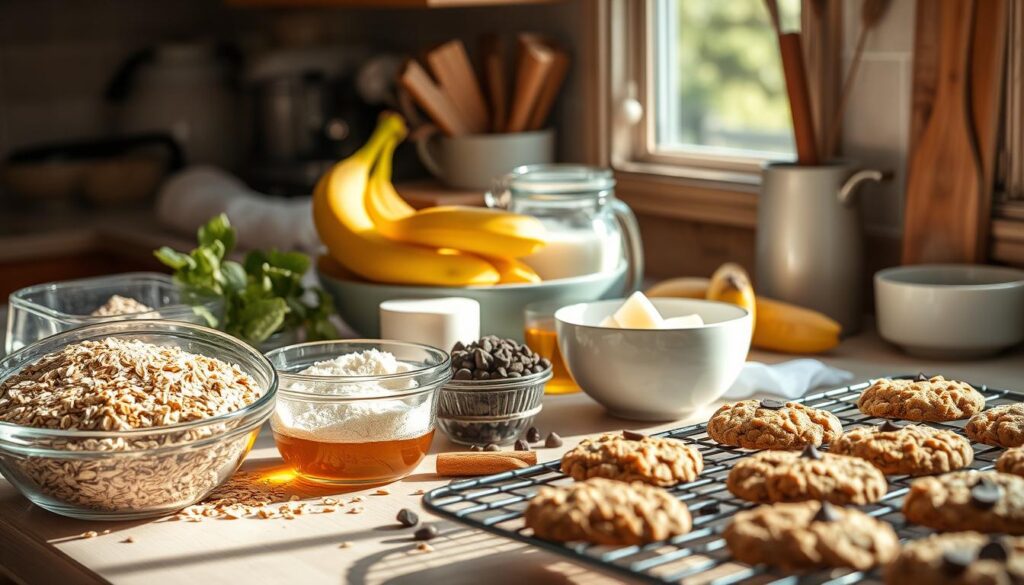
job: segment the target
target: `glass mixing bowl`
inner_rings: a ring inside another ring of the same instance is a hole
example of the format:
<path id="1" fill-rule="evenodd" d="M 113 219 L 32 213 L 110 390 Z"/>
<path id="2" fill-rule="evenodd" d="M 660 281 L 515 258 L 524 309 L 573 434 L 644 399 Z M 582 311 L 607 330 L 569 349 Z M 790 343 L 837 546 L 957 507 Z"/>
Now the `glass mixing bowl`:
<path id="1" fill-rule="evenodd" d="M 169 514 L 199 501 L 235 472 L 253 445 L 261 425 L 271 416 L 279 381 L 269 361 L 255 349 L 237 339 L 219 331 L 187 323 L 157 320 L 129 320 L 86 326 L 46 338 L 0 360 L 0 381 L 6 380 L 43 357 L 74 343 L 111 337 L 137 340 L 162 346 L 171 346 L 234 364 L 255 379 L 261 397 L 239 410 L 188 423 L 123 431 L 93 431 L 45 429 L 0 422 L 0 473 L 33 503 L 58 514 L 82 519 L 125 520 Z"/>
<path id="2" fill-rule="evenodd" d="M 9 300 L 5 353 L 11 353 L 45 337 L 78 327 L 105 322 L 128 320 L 161 319 L 217 327 L 222 321 L 224 314 L 223 299 L 184 292 L 168 274 L 139 272 L 39 284 L 21 289 L 11 294 Z M 158 314 L 142 313 L 108 316 L 90 316 L 91 312 L 105 304 L 114 295 L 128 297 L 154 309 Z"/>
<path id="3" fill-rule="evenodd" d="M 435 430 L 438 390 L 451 378 L 450 359 L 445 351 L 425 345 L 383 340 L 346 340 L 296 344 L 269 352 L 266 356 L 277 369 L 281 381 L 276 408 L 271 424 L 277 446 L 285 462 L 304 478 L 317 482 L 341 485 L 368 485 L 392 482 L 411 473 L 429 450 Z M 406 369 L 393 374 L 351 376 L 299 374 L 316 363 L 370 350 L 391 353 Z"/>

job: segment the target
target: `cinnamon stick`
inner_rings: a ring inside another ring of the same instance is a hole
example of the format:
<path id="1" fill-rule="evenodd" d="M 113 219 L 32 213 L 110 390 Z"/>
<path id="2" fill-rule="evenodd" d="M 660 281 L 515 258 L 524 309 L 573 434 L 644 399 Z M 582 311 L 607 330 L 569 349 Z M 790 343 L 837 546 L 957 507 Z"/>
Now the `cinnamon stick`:
<path id="1" fill-rule="evenodd" d="M 537 464 L 537 453 L 533 451 L 509 451 L 507 452 L 463 452 L 441 453 L 437 455 L 436 466 L 437 474 L 441 476 L 473 476 L 490 475 L 528 467 Z"/>

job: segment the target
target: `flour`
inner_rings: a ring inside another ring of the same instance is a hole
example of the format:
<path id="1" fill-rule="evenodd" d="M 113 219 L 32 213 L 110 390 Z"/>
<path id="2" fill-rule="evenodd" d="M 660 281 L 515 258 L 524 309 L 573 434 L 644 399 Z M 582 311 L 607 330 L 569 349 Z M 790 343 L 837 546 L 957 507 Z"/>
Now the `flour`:
<path id="1" fill-rule="evenodd" d="M 322 380 L 290 380 L 288 374 L 282 374 L 283 389 L 310 395 L 310 400 L 280 395 L 271 424 L 275 432 L 303 439 L 324 442 L 371 442 L 413 438 L 423 435 L 430 431 L 432 398 L 429 393 L 388 399 L 389 395 L 416 387 L 415 381 L 406 379 L 351 382 L 347 383 L 337 378 L 355 376 L 366 377 L 398 374 L 411 371 L 412 366 L 396 359 L 394 355 L 376 350 L 343 355 L 333 359 L 317 363 L 297 373 L 301 375 L 323 377 Z M 340 398 L 370 398 L 374 399 L 331 402 L 315 401 L 318 396 L 336 396 Z"/>

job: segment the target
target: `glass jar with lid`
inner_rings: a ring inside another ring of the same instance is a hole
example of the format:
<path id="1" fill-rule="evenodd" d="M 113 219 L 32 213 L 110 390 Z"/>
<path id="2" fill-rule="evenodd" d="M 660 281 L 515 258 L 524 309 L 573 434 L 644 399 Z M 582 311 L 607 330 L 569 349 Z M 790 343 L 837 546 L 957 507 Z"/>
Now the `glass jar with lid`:
<path id="1" fill-rule="evenodd" d="M 546 281 L 601 272 L 626 271 L 626 292 L 640 287 L 643 274 L 643 252 L 637 221 L 629 207 L 614 195 L 615 180 L 611 170 L 572 164 L 521 165 L 507 175 L 497 180 L 493 190 L 486 195 L 487 205 L 537 217 L 544 223 L 548 233 L 548 244 L 539 251 L 522 259 Z"/>

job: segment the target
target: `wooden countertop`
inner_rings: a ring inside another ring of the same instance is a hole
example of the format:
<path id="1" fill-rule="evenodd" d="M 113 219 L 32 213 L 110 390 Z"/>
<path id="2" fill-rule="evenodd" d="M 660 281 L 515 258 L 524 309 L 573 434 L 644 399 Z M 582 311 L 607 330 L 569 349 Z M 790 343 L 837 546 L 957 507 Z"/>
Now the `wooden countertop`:
<path id="1" fill-rule="evenodd" d="M 132 584 L 239 582 L 243 583 L 419 583 L 472 584 L 609 583 L 615 580 L 544 551 L 468 529 L 421 512 L 421 522 L 437 525 L 442 535 L 430 542 L 434 552 L 417 552 L 409 530 L 396 530 L 395 515 L 403 506 L 419 510 L 418 490 L 429 490 L 449 482 L 434 476 L 434 453 L 458 449 L 438 433 L 431 454 L 410 477 L 389 486 L 390 495 L 370 495 L 373 489 L 346 493 L 365 495 L 363 514 L 304 514 L 292 520 L 272 519 L 207 520 L 200 523 L 157 521 L 108 523 L 71 520 L 38 509 L 22 497 L 5 481 L 0 481 L 0 564 L 17 579 L 29 582 L 110 582 Z M 1003 388 L 1024 390 L 1024 348 L 987 361 L 942 363 L 919 360 L 901 355 L 869 332 L 847 340 L 823 361 L 853 372 L 858 380 L 885 375 L 924 371 Z M 536 424 L 544 432 L 554 430 L 566 438 L 563 449 L 540 449 L 541 461 L 553 460 L 584 435 L 642 425 L 613 418 L 584 394 L 545 397 L 545 407 Z M 271 473 L 281 470 L 281 462 L 269 432 L 263 432 L 243 468 Z M 711 413 L 711 407 L 690 419 L 646 428 L 657 431 L 695 422 Z M 768 362 L 784 361 L 788 356 L 755 352 L 751 359 Z M 322 494 L 289 485 L 287 490 L 318 502 Z M 88 530 L 112 532 L 88 540 L 78 537 Z M 345 540 L 354 543 L 350 548 L 338 548 Z M 129 535 L 135 543 L 120 543 Z"/>

